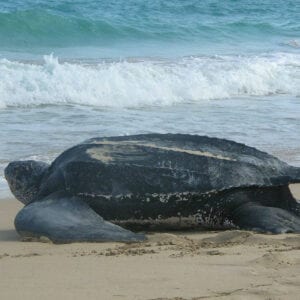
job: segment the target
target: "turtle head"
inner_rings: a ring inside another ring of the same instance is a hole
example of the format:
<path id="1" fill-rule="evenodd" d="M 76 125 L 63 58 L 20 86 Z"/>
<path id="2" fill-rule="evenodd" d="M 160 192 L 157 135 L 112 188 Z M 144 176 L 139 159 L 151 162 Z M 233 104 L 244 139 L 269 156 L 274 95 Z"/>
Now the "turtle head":
<path id="1" fill-rule="evenodd" d="M 26 205 L 27 204 L 35 200 L 38 194 L 39 188 L 42 178 L 49 166 L 49 165 L 43 162 L 30 160 L 26 161 L 15 161 L 8 164 L 4 171 L 6 179 L 12 192 L 17 199 Z"/>

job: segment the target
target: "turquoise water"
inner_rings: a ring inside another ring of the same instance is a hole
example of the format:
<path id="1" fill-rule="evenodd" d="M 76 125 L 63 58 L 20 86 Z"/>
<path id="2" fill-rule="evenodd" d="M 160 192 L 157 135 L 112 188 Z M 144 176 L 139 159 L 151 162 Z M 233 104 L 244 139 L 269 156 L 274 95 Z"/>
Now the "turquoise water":
<path id="1" fill-rule="evenodd" d="M 238 54 L 251 52 L 284 51 L 299 47 L 300 23 L 300 1 L 268 0 L 257 1 L 245 0 L 238 1 L 230 0 L 219 1 L 209 0 L 204 1 L 178 0 L 169 1 L 155 0 L 150 1 L 140 0 L 91 1 L 33 0 L 12 1 L 0 1 L 0 53 L 8 54 L 15 58 L 21 55 L 31 57 L 54 52 L 64 57 L 91 58 L 141 56 L 161 55 L 165 57 L 181 55 L 222 54 Z"/>
<path id="2" fill-rule="evenodd" d="M 200 1 L 136 1 L 128 0 L 106 1 L 86 1 L 40 0 L 0 1 L 0 198 L 7 197 L 8 189 L 3 176 L 4 167 L 9 161 L 19 159 L 41 159 L 49 162 L 67 147 L 93 136 L 143 133 L 148 132 L 175 132 L 201 134 L 228 138 L 254 146 L 272 153 L 294 165 L 300 165 L 300 0 L 292 1 L 271 0 L 253 1 L 214 1 L 210 0 Z"/>

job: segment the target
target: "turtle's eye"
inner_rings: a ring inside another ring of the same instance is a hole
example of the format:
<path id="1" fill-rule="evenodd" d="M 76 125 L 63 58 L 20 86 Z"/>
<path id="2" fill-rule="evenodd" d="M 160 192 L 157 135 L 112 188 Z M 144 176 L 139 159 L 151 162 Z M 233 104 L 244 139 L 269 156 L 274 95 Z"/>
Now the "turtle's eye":
<path id="1" fill-rule="evenodd" d="M 17 171 L 16 173 L 17 168 L 15 167 L 17 167 L 15 163 L 13 162 L 11 163 L 9 163 L 9 164 L 5 169 L 4 171 L 6 180 L 8 181 L 9 185 L 13 184 L 17 179 L 17 175 L 16 177 Z"/>
<path id="2" fill-rule="evenodd" d="M 27 204 L 34 200 L 37 195 L 40 182 L 43 175 L 45 171 L 48 167 L 48 165 L 42 162 L 32 161 L 18 161 L 12 162 L 5 168 L 5 177 L 7 181 L 12 192 L 18 200 L 25 204 Z"/>
<path id="3" fill-rule="evenodd" d="M 28 192 L 31 188 L 31 170 L 30 165 L 27 165 L 22 162 L 12 162 L 6 167 L 5 172 L 5 177 L 13 194 L 14 194 L 17 199 L 24 203 L 27 203 L 26 199 L 27 197 Z"/>
<path id="4" fill-rule="evenodd" d="M 6 167 L 5 172 L 5 177 L 9 184 L 12 185 L 22 185 L 24 181 L 28 180 L 29 179 L 31 174 L 31 170 L 30 166 L 25 164 L 22 162 L 12 162 Z"/>

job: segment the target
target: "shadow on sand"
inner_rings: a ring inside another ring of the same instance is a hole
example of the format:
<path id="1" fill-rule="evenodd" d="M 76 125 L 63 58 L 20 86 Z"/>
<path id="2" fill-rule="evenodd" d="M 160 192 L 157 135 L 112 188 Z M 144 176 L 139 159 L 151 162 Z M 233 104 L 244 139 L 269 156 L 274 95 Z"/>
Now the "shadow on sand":
<path id="1" fill-rule="evenodd" d="M 19 235 L 17 233 L 14 229 L 10 229 L 6 230 L 0 230 L 0 242 L 6 242 L 15 241 L 19 241 L 20 239 Z"/>

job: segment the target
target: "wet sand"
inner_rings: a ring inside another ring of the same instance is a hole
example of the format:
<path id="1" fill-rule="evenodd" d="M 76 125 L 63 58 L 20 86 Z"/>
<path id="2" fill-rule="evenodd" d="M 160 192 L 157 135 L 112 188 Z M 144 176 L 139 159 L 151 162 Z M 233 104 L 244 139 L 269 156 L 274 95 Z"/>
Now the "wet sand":
<path id="1" fill-rule="evenodd" d="M 1 299 L 97 299 L 156 300 L 160 299 L 177 300 L 218 299 L 299 299 L 300 289 L 300 234 L 267 235 L 238 230 L 221 232 L 177 233 L 161 233 L 149 234 L 147 242 L 135 244 L 109 243 L 79 243 L 62 245 L 34 242 L 22 242 L 14 229 L 13 222 L 15 215 L 22 205 L 15 200 L 0 201 L 0 285 Z M 300 198 L 300 187 L 293 192 Z"/>

